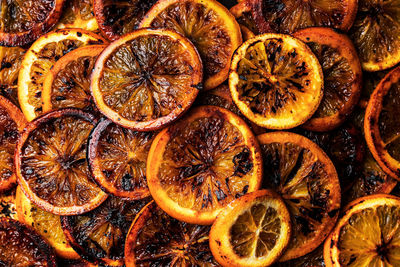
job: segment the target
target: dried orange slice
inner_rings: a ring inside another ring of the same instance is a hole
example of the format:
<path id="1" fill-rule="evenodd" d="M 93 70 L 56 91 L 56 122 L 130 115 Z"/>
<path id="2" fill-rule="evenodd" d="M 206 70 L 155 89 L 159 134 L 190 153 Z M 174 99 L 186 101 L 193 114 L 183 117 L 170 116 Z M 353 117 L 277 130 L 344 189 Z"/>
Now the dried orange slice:
<path id="1" fill-rule="evenodd" d="M 98 30 L 98 25 L 93 12 L 93 5 L 92 0 L 70 0 L 66 1 L 63 13 L 59 21 L 55 27 L 59 29 L 66 28 L 78 28 L 83 29 L 89 31 L 94 31 Z"/>
<path id="2" fill-rule="evenodd" d="M 257 141 L 248 126 L 235 114 L 225 109 L 214 106 L 201 106 L 191 110 L 189 114 L 175 124 L 161 131 L 154 140 L 150 149 L 147 162 L 147 181 L 151 194 L 159 206 L 172 217 L 189 223 L 202 224 L 211 224 L 215 219 L 217 215 L 229 202 L 249 192 L 257 190 L 260 185 L 262 176 L 262 164 Z"/>
<path id="3" fill-rule="evenodd" d="M 238 48 L 233 56 L 229 78 L 229 87 L 234 101 L 242 113 L 250 120 L 260 126 L 272 129 L 287 129 L 300 125 L 310 118 L 317 109 L 322 99 L 323 76 L 321 67 L 316 57 L 304 43 L 288 35 L 278 34 L 264 34 L 255 37 L 245 42 Z"/>
<path id="4" fill-rule="evenodd" d="M 138 132 L 121 127 L 106 119 L 107 120 L 100 120 L 90 135 L 88 145 L 88 154 L 89 166 L 93 177 L 99 186 L 106 192 L 115 196 L 132 200 L 141 199 L 150 195 L 147 185 L 146 176 L 146 165 L 148 153 L 152 142 L 156 134 L 155 132 Z"/>
<path id="5" fill-rule="evenodd" d="M 127 267 L 140 266 L 219 266 L 212 255 L 209 246 L 209 233 L 210 227 L 183 223 L 171 217 L 167 214 L 152 201 L 138 214 L 128 233 L 125 246 L 125 263 Z"/>
<path id="6" fill-rule="evenodd" d="M 329 266 L 325 264 L 323 253 L 324 252 L 323 245 L 320 245 L 318 248 L 311 252 L 301 257 L 291 260 L 284 262 L 279 262 L 272 266 L 277 267 L 325 267 Z"/>
<path id="7" fill-rule="evenodd" d="M 139 211 L 149 202 L 149 198 L 138 201 L 125 201 L 119 198 L 109 197 L 101 206 L 85 214 L 73 216 L 61 216 L 62 227 L 67 238 L 71 244 L 83 259 L 101 266 L 124 266 L 124 255 L 125 239 L 128 232 L 129 228 Z"/>
<path id="8" fill-rule="evenodd" d="M 55 62 L 67 53 L 79 47 L 94 44 L 101 44 L 105 42 L 103 38 L 93 33 L 79 29 L 62 29 L 46 34 L 34 42 L 27 52 L 21 64 L 21 68 L 18 79 L 18 96 L 20 105 L 23 112 L 29 122 L 42 113 L 42 93 L 44 78 L 46 74 L 51 68 Z"/>
<path id="9" fill-rule="evenodd" d="M 315 131 L 329 131 L 339 126 L 348 116 L 353 110 L 359 99 L 361 90 L 362 80 L 362 72 L 360 63 L 355 49 L 351 41 L 346 35 L 335 32 L 332 28 L 314 27 L 301 30 L 295 33 L 294 36 L 306 43 L 317 57 L 322 68 L 324 80 L 324 95 L 320 105 L 310 120 L 303 125 L 304 128 Z"/>
<path id="10" fill-rule="evenodd" d="M 204 65 L 204 87 L 206 90 L 215 88 L 227 79 L 232 55 L 235 50 L 242 42 L 240 27 L 231 13 L 222 5 L 214 0 L 202 1 L 204 0 L 161 0 L 154 5 L 142 20 L 140 27 L 163 28 L 173 29 L 190 39 L 199 51 Z"/>
<path id="11" fill-rule="evenodd" d="M 80 259 L 79 255 L 75 252 L 66 239 L 61 226 L 60 216 L 47 212 L 41 209 L 31 202 L 25 195 L 21 189 L 19 185 L 16 190 L 16 207 L 18 215 L 18 220 L 33 228 L 37 232 L 53 247 L 56 253 L 60 257 L 70 259 Z"/>
<path id="12" fill-rule="evenodd" d="M 140 29 L 128 34 L 109 45 L 101 54 L 97 60 L 91 81 L 91 90 L 98 109 L 107 117 L 116 123 L 135 130 L 148 131 L 157 129 L 176 119 L 191 106 L 202 86 L 202 67 L 201 60 L 195 48 L 188 39 L 173 31 L 165 30 Z"/>
<path id="13" fill-rule="evenodd" d="M 5 217 L 12 219 L 18 220 L 15 197 L 15 193 L 16 194 L 15 190 L 12 190 L 5 193 L 0 194 L 0 218 Z"/>
<path id="14" fill-rule="evenodd" d="M 341 195 L 338 177 L 334 166 L 326 154 L 314 143 L 308 139 L 298 134 L 285 132 L 272 132 L 258 136 L 263 156 L 264 173 L 263 184 L 263 188 L 272 188 L 282 196 L 289 210 L 292 220 L 293 237 L 287 249 L 279 261 L 285 261 L 302 256 L 312 251 L 320 245 L 334 226 L 339 213 Z"/>
<path id="15" fill-rule="evenodd" d="M 0 261 L 3 266 L 33 266 L 56 267 L 56 258 L 52 249 L 43 239 L 42 237 L 32 230 L 21 223 L 12 219 L 6 218 L 0 218 Z"/>
<path id="16" fill-rule="evenodd" d="M 234 16 L 239 24 L 241 29 L 243 40 L 247 40 L 253 37 L 259 33 L 256 22 L 255 22 L 253 18 L 251 8 L 252 10 L 252 5 L 250 1 L 244 0 L 246 1 L 241 1 L 230 9 L 230 11 Z"/>
<path id="17" fill-rule="evenodd" d="M 29 199 L 40 208 L 57 215 L 76 215 L 94 209 L 106 199 L 107 195 L 101 191 L 91 179 L 86 159 L 87 139 L 96 122 L 93 115 L 76 109 L 60 109 L 46 114 L 29 123 L 22 134 L 17 145 L 15 156 L 16 174 L 22 190 Z"/>
<path id="18" fill-rule="evenodd" d="M 64 0 L 25 0 L 23 1 L 15 0 L 2 1 L 0 13 L 0 46 L 22 46 L 30 43 L 51 29 L 57 22 L 61 15 L 64 2 Z"/>
<path id="19" fill-rule="evenodd" d="M 90 89 L 90 78 L 98 55 L 103 51 L 106 46 L 102 45 L 95 45 L 93 46 L 87 46 L 78 48 L 61 57 L 47 73 L 44 79 L 42 94 L 42 106 L 43 112 L 48 112 L 52 110 L 69 107 L 79 108 L 85 111 L 98 115 L 98 111 L 93 101 Z"/>

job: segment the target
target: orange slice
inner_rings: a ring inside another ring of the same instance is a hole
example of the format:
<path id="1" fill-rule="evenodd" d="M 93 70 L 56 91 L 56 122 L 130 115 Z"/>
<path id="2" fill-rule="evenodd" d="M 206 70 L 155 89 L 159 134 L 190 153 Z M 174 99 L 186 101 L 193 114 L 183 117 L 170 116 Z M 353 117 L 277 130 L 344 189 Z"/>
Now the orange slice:
<path id="1" fill-rule="evenodd" d="M 240 26 L 242 34 L 244 41 L 245 41 L 253 37 L 258 34 L 259 34 L 258 28 L 256 23 L 254 20 L 252 13 L 252 5 L 250 1 L 244 0 L 246 1 L 241 1 L 230 9 L 230 12 L 233 14 Z"/>
<path id="2" fill-rule="evenodd" d="M 94 31 L 98 30 L 98 25 L 93 12 L 93 5 L 92 0 L 70 0 L 66 1 L 64 10 L 62 15 L 59 21 L 55 27 L 59 29 L 66 28 L 78 28 L 83 29 L 89 31 Z"/>

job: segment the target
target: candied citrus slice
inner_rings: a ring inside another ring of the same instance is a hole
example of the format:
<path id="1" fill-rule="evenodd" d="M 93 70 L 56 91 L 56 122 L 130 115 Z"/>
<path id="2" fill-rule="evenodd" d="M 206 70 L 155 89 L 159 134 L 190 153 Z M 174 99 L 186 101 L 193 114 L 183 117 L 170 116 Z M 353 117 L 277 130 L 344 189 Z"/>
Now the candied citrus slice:
<path id="1" fill-rule="evenodd" d="M 51 29 L 57 22 L 61 15 L 64 2 L 64 0 L 26 0 L 22 1 L 18 0 L 1 1 L 0 12 L 0 46 L 22 46 L 30 43 Z"/>
<path id="2" fill-rule="evenodd" d="M 238 48 L 233 56 L 229 78 L 229 87 L 234 101 L 242 113 L 250 120 L 260 126 L 272 129 L 287 129 L 300 125 L 310 118 L 317 109 L 322 99 L 323 76 L 321 67 L 316 57 L 304 43 L 288 35 L 278 34 L 264 34 L 255 37 L 245 42 Z"/>
<path id="3" fill-rule="evenodd" d="M 144 16 L 157 1 L 158 0 L 115 0 L 111 1 L 107 0 L 93 0 L 94 10 L 94 14 L 99 26 L 100 32 L 110 40 L 115 40 L 126 34 L 135 30 Z"/>
<path id="4" fill-rule="evenodd" d="M 262 175 L 262 163 L 258 143 L 252 132 L 242 119 L 228 110 L 214 106 L 201 106 L 191 110 L 189 114 L 175 124 L 161 131 L 154 140 L 150 149 L 147 162 L 147 180 L 151 195 L 160 207 L 172 217 L 189 223 L 202 224 L 211 224 L 215 219 L 217 215 L 229 202 L 249 192 L 257 190 L 260 186 Z"/>
<path id="5" fill-rule="evenodd" d="M 95 45 L 77 48 L 59 59 L 50 70 L 46 73 L 44 80 L 42 92 L 42 106 L 43 112 L 48 112 L 52 110 L 69 107 L 79 108 L 87 112 L 99 115 L 91 94 L 90 87 L 90 78 L 98 55 L 103 51 L 106 46 L 102 45 Z"/>
<path id="6" fill-rule="evenodd" d="M 400 1 L 358 0 L 358 12 L 354 24 L 350 32 L 350 37 L 353 41 L 357 49 L 363 69 L 366 71 L 377 71 L 386 69 L 395 66 L 400 60 Z"/>
<path id="7" fill-rule="evenodd" d="M 191 106 L 202 86 L 202 67 L 201 60 L 195 48 L 188 39 L 173 31 L 165 30 L 140 29 L 128 34 L 109 45 L 101 54 L 96 63 L 91 82 L 91 90 L 98 109 L 107 117 L 116 123 L 132 129 L 146 131 L 155 130 L 176 119 Z"/>
<path id="8" fill-rule="evenodd" d="M 18 220 L 17 211 L 16 207 L 15 190 L 12 190 L 5 193 L 0 194 L 0 218 L 5 217 L 13 219 Z"/>
<path id="9" fill-rule="evenodd" d="M 43 239 L 43 238 L 34 231 L 17 221 L 7 218 L 0 218 L 0 263 L 4 266 L 33 266 L 56 267 L 56 258 L 52 249 Z"/>
<path id="10" fill-rule="evenodd" d="M 171 217 L 160 208 L 153 201 L 143 208 L 137 216 L 128 233 L 125 246 L 125 263 L 127 267 L 140 266 L 219 266 L 212 255 L 209 246 L 209 235 L 210 227 L 198 225 L 188 224 L 177 220 Z"/>
<path id="11" fill-rule="evenodd" d="M 301 30 L 295 33 L 294 36 L 306 43 L 317 57 L 322 68 L 324 80 L 324 95 L 320 105 L 310 120 L 303 125 L 304 128 L 315 131 L 329 131 L 339 126 L 348 116 L 352 112 L 360 97 L 362 82 L 362 72 L 360 63 L 355 49 L 351 41 L 346 35 L 335 32 L 332 28 L 314 27 Z"/>
<path id="12" fill-rule="evenodd" d="M 94 44 L 101 44 L 105 42 L 103 38 L 93 33 L 79 29 L 63 29 L 54 31 L 43 36 L 34 42 L 27 52 L 21 64 L 21 68 L 18 79 L 18 96 L 20 105 L 23 112 L 29 122 L 42 113 L 42 93 L 44 78 L 55 62 L 67 53 L 79 47 Z"/>
<path id="13" fill-rule="evenodd" d="M 47 212 L 41 209 L 31 202 L 25 195 L 21 189 L 19 185 L 16 190 L 16 198 L 15 202 L 19 221 L 22 222 L 31 227 L 39 233 L 54 249 L 56 253 L 59 257 L 70 259 L 80 259 L 79 255 L 75 252 L 66 239 L 61 226 L 60 216 Z"/>
<path id="14" fill-rule="evenodd" d="M 87 139 L 96 122 L 93 115 L 76 109 L 60 109 L 46 114 L 27 124 L 27 125 L 18 142 L 15 154 L 16 176 L 23 192 L 34 204 L 47 211 L 59 215 L 73 215 L 82 213 L 93 209 L 99 205 L 106 199 L 107 195 L 100 190 L 92 180 L 89 171 L 86 157 Z"/>
<path id="15" fill-rule="evenodd" d="M 400 131 L 400 118 L 398 115 L 400 111 L 400 68 L 399 66 L 385 76 L 371 95 L 365 114 L 364 125 L 364 133 L 367 144 L 372 154 L 383 170 L 394 178 L 400 179 L 400 137 L 399 129 Z"/>
<path id="16" fill-rule="evenodd" d="M 218 262 L 224 266 L 235 266 L 239 267 L 250 266 L 269 266 L 277 260 L 282 254 L 289 243 L 291 232 L 290 215 L 282 199 L 274 192 L 267 190 L 260 190 L 246 195 L 231 202 L 218 216 L 211 228 L 210 235 L 210 246 L 212 253 Z"/>
<path id="17" fill-rule="evenodd" d="M 275 267 L 325 267 L 329 266 L 325 264 L 323 253 L 324 252 L 323 245 L 320 245 L 318 248 L 307 254 L 301 257 L 291 260 L 284 262 L 279 262 L 273 265 Z"/>
<path id="18" fill-rule="evenodd" d="M 245 41 L 253 37 L 259 33 L 256 22 L 253 18 L 251 8 L 252 10 L 252 6 L 251 2 L 246 0 L 247 1 L 241 1 L 230 9 L 230 11 L 234 16 L 239 24 L 241 29 L 243 39 Z"/>
<path id="19" fill-rule="evenodd" d="M 99 186 L 106 192 L 115 196 L 133 200 L 141 199 L 150 195 L 147 185 L 146 176 L 146 165 L 148 153 L 152 142 L 156 134 L 155 132 L 138 132 L 124 128 L 107 119 L 105 120 L 100 120 L 90 135 L 88 145 L 88 154 L 89 166 L 93 177 Z"/>
<path id="20" fill-rule="evenodd" d="M 272 188 L 282 196 L 288 208 L 292 218 L 293 234 L 292 240 L 280 261 L 285 261 L 302 256 L 310 252 L 319 246 L 334 226 L 339 214 L 340 202 L 341 197 L 338 177 L 334 166 L 326 154 L 322 151 L 320 147 L 308 139 L 298 134 L 285 132 L 273 132 L 258 136 L 263 155 L 264 175 L 262 188 Z"/>
<path id="21" fill-rule="evenodd" d="M 215 88 L 227 79 L 232 55 L 237 47 L 242 43 L 240 28 L 232 14 L 222 5 L 214 0 L 202 1 L 204 0 L 160 0 L 154 5 L 142 20 L 140 27 L 163 28 L 173 29 L 190 39 L 199 51 L 204 65 L 204 89 L 210 89 Z"/>
<path id="22" fill-rule="evenodd" d="M 308 0 L 304 1 L 290 0 L 279 0 L 275 1 L 265 0 L 250 0 L 253 5 L 252 10 L 253 16 L 261 33 L 269 32 L 292 33 L 300 29 L 317 26 L 334 28 L 344 31 L 348 31 L 352 25 L 357 12 L 357 0 Z"/>
<path id="23" fill-rule="evenodd" d="M 92 0 L 69 0 L 66 1 L 63 13 L 59 21 L 56 26 L 56 28 L 78 28 L 83 29 L 89 31 L 98 31 L 98 25 L 93 12 L 93 5 Z"/>
<path id="24" fill-rule="evenodd" d="M 62 227 L 67 238 L 71 244 L 83 259 L 101 266 L 124 266 L 124 253 L 125 241 L 129 228 L 139 211 L 149 202 L 149 198 L 137 201 L 126 201 L 119 198 L 109 197 L 101 206 L 85 214 L 72 216 L 61 216 Z"/>

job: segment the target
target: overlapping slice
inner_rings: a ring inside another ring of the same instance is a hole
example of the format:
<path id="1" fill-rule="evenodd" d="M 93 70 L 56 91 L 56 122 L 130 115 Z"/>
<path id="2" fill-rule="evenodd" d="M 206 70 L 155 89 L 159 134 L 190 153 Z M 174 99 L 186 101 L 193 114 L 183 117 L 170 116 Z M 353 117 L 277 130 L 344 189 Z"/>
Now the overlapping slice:
<path id="1" fill-rule="evenodd" d="M 204 73 L 205 77 L 204 86 L 205 90 L 214 88 L 226 80 L 228 76 L 231 57 L 236 49 L 242 42 L 240 27 L 230 12 L 221 4 L 214 0 L 202 1 L 204 0 L 161 0 L 154 5 L 142 20 L 140 27 L 163 28 L 173 29 L 190 39 L 199 51 L 204 65 Z"/>
<path id="2" fill-rule="evenodd" d="M 98 30 L 98 25 L 93 12 L 93 0 L 69 0 L 66 1 L 62 16 L 56 26 L 56 28 L 78 28 L 90 31 L 94 31 Z"/>
<path id="3" fill-rule="evenodd" d="M 190 224 L 179 221 L 171 217 L 167 214 L 152 201 L 141 211 L 132 225 L 127 236 L 125 247 L 125 263 L 127 267 L 140 266 L 219 266 L 212 255 L 209 246 L 209 235 L 210 227 Z"/>
<path id="4" fill-rule="evenodd" d="M 214 106 L 201 106 L 191 110 L 189 114 L 175 124 L 161 131 L 156 137 L 151 146 L 147 162 L 147 181 L 151 194 L 159 206 L 172 217 L 189 223 L 202 224 L 211 224 L 215 219 L 218 213 L 231 201 L 249 192 L 257 190 L 261 183 L 262 169 L 261 157 L 258 144 L 256 139 L 246 124 L 236 115 L 225 109 Z"/>
<path id="5" fill-rule="evenodd" d="M 201 60 L 195 48 L 188 39 L 173 31 L 165 30 L 139 29 L 115 41 L 104 50 L 97 60 L 91 81 L 91 89 L 97 107 L 103 114 L 116 123 L 129 128 L 142 131 L 148 131 L 157 129 L 175 120 L 190 107 L 202 86 L 202 67 Z"/>
<path id="6" fill-rule="evenodd" d="M 325 264 L 323 253 L 324 252 L 323 245 L 320 245 L 320 246 L 311 252 L 301 257 L 291 260 L 284 262 L 280 262 L 274 265 L 274 267 L 309 267 L 307 266 L 314 267 L 325 267 L 330 265 Z"/>
<path id="7" fill-rule="evenodd" d="M 273 132 L 258 136 L 263 156 L 264 173 L 263 188 L 272 188 L 281 195 L 285 202 L 291 215 L 292 221 L 292 239 L 287 249 L 279 261 L 285 261 L 302 256 L 310 252 L 319 246 L 334 226 L 339 213 L 341 195 L 339 183 L 335 168 L 331 161 L 323 151 L 314 143 L 305 137 L 293 133 L 281 132 Z"/>
<path id="8" fill-rule="evenodd" d="M 96 122 L 93 116 L 77 109 L 60 109 L 46 114 L 29 123 L 20 137 L 15 154 L 15 166 L 17 178 L 23 192 L 34 204 L 47 211 L 59 215 L 69 215 L 80 214 L 93 209 L 99 205 L 106 199 L 107 195 L 101 191 L 91 179 L 86 157 L 87 139 Z"/>
<path id="9" fill-rule="evenodd" d="M 263 34 L 255 37 L 245 42 L 238 48 L 233 56 L 229 78 L 229 87 L 234 101 L 242 113 L 250 120 L 260 126 L 272 129 L 287 129 L 300 125 L 310 118 L 317 109 L 322 99 L 323 76 L 321 67 L 316 57 L 304 43 L 288 35 L 278 34 Z"/>
<path id="10" fill-rule="evenodd" d="M 245 41 L 253 37 L 259 33 L 258 28 L 256 22 L 255 22 L 251 11 L 252 7 L 252 5 L 250 1 L 240 1 L 240 2 L 231 8 L 230 11 L 235 17 L 240 26 L 242 34 L 243 40 Z"/>
<path id="11" fill-rule="evenodd" d="M 282 254 L 289 243 L 291 234 L 290 215 L 282 199 L 274 192 L 267 190 L 262 190 L 256 192 L 250 193 L 230 203 L 218 216 L 211 229 L 210 236 L 210 248 L 216 260 L 224 266 L 234 266 L 238 267 L 251 266 L 269 266 L 277 260 Z"/>
<path id="12" fill-rule="evenodd" d="M 16 205 L 15 194 L 16 194 L 15 190 L 11 190 L 11 191 L 4 193 L 0 194 L 0 218 L 6 217 L 9 218 L 13 219 L 18 220 Z"/>

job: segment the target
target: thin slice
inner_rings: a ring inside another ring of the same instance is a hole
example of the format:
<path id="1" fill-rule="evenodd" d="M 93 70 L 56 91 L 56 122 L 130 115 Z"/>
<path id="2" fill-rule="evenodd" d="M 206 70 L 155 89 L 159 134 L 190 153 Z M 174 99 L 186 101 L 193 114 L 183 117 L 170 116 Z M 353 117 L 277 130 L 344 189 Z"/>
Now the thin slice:
<path id="1" fill-rule="evenodd" d="M 69 0 L 66 1 L 63 13 L 58 23 L 57 22 L 56 28 L 60 29 L 65 28 L 78 28 L 83 29 L 89 31 L 98 31 L 98 25 L 93 12 L 93 0 Z"/>

